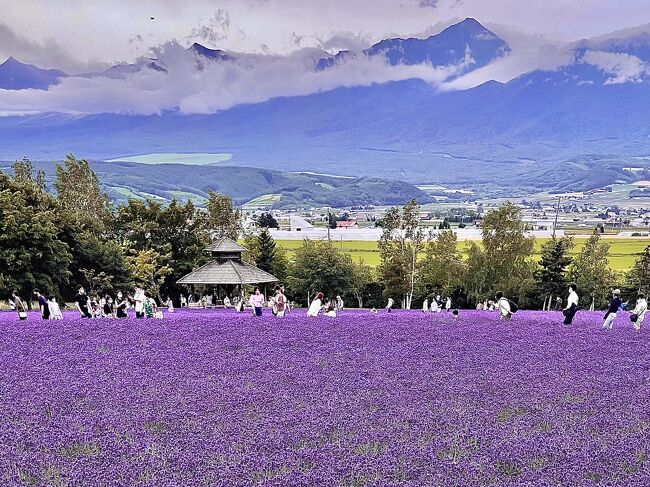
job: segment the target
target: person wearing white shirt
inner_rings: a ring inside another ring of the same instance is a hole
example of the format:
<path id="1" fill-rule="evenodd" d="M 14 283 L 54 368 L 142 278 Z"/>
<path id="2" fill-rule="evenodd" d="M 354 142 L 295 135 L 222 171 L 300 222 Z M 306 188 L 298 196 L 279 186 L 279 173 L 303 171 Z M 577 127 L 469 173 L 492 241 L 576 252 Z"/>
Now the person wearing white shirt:
<path id="1" fill-rule="evenodd" d="M 497 304 L 497 308 L 499 312 L 501 320 L 511 320 L 512 314 L 510 304 L 507 298 L 506 299 L 500 291 L 496 293 Z"/>
<path id="2" fill-rule="evenodd" d="M 388 312 L 392 312 L 392 308 L 394 304 L 394 301 L 391 296 L 388 299 L 387 305 L 384 309 Z"/>
<path id="3" fill-rule="evenodd" d="M 563 309 L 564 321 L 564 325 L 571 325 L 577 311 L 578 307 L 579 298 L 577 294 L 577 288 L 576 284 L 569 284 L 569 294 L 567 300 L 567 306 Z"/>
<path id="4" fill-rule="evenodd" d="M 48 306 L 50 315 L 49 318 L 51 320 L 62 320 L 63 318 L 59 305 L 56 300 L 55 296 L 51 295 L 48 299 Z"/>
<path id="5" fill-rule="evenodd" d="M 445 305 L 445 311 L 448 312 L 450 311 L 452 306 L 452 302 L 450 297 L 447 297 Z"/>
<path id="6" fill-rule="evenodd" d="M 145 313 L 144 312 L 144 302 L 146 298 L 144 290 L 140 287 L 136 287 L 133 299 L 134 299 L 135 303 L 135 312 L 136 318 L 144 318 Z"/>
<path id="7" fill-rule="evenodd" d="M 643 293 L 638 293 L 637 299 L 635 308 L 632 313 L 632 318 L 636 317 L 636 319 L 632 319 L 633 323 L 633 326 L 636 331 L 639 331 L 642 323 L 644 319 L 648 306 L 647 302 Z"/>
<path id="8" fill-rule="evenodd" d="M 320 313 L 322 306 L 322 302 L 324 295 L 320 292 L 318 292 L 315 297 L 312 301 L 307 312 L 307 317 L 316 317 Z"/>

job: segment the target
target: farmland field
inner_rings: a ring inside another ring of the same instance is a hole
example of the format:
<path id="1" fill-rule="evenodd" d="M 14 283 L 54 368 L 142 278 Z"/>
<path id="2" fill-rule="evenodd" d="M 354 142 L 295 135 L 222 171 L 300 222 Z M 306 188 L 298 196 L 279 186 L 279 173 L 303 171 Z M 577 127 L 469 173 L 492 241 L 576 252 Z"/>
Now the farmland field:
<path id="1" fill-rule="evenodd" d="M 650 238 L 613 238 L 602 240 L 610 245 L 609 258 L 610 266 L 615 270 L 627 270 L 632 266 L 645 247 L 650 245 Z M 377 242 L 367 241 L 333 241 L 334 245 L 349 253 L 355 261 L 363 260 L 367 264 L 374 266 L 379 265 L 380 257 Z M 303 243 L 298 240 L 278 240 L 277 244 L 288 250 L 290 254 Z M 574 238 L 574 244 L 573 254 L 577 254 L 582 248 L 587 238 Z M 547 239 L 536 239 L 535 244 L 534 257 L 538 258 L 543 244 Z M 461 251 L 467 250 L 472 242 L 466 241 L 459 241 L 458 246 Z"/>
<path id="2" fill-rule="evenodd" d="M 69 312 L 64 321 L 41 322 L 32 314 L 27 322 L 19 322 L 14 313 L 0 313 L 0 369 L 2 424 L 0 428 L 0 477 L 2 485 L 279 485 L 306 486 L 531 485 L 648 485 L 650 478 L 648 351 L 649 330 L 634 333 L 624 312 L 612 332 L 601 331 L 601 313 L 579 312 L 573 327 L 561 326 L 559 313 L 519 312 L 511 323 L 499 322 L 494 312 L 461 312 L 458 322 L 444 314 L 344 312 L 338 319 L 306 319 L 301 309 L 282 320 L 223 311 L 180 311 L 159 320 L 81 320 Z"/>

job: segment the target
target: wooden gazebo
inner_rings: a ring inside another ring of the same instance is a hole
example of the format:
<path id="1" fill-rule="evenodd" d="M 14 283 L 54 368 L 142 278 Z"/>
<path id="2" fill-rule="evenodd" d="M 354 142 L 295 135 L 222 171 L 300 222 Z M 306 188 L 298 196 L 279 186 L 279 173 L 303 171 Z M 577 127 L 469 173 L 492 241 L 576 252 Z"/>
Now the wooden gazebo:
<path id="1" fill-rule="evenodd" d="M 247 250 L 234 241 L 228 238 L 221 238 L 204 249 L 211 254 L 212 260 L 181 278 L 176 283 L 186 285 L 226 286 L 230 285 L 239 286 L 240 295 L 244 285 L 273 283 L 279 281 L 276 277 L 242 260 L 242 253 Z"/>

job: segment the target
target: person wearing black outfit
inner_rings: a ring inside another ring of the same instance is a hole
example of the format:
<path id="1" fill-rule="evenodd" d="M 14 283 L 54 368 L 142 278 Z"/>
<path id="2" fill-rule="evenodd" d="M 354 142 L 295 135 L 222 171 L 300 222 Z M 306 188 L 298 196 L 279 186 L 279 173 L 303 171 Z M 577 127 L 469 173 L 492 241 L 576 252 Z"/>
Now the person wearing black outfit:
<path id="1" fill-rule="evenodd" d="M 566 325 L 571 325 L 574 318 L 578 309 L 579 298 L 577 294 L 577 288 L 576 284 L 569 284 L 569 295 L 567 299 L 567 306 L 562 311 L 565 318 L 563 323 Z"/>
<path id="2" fill-rule="evenodd" d="M 88 304 L 89 299 L 83 287 L 79 287 L 78 293 L 75 297 L 76 306 L 82 318 L 93 318 L 89 310 L 89 302 Z"/>
<path id="3" fill-rule="evenodd" d="M 615 320 L 619 309 L 622 303 L 620 297 L 621 293 L 619 289 L 613 290 L 613 297 L 611 301 L 607 312 L 604 317 L 603 329 L 610 330 L 612 329 Z"/>
<path id="4" fill-rule="evenodd" d="M 39 309 L 41 310 L 42 320 L 48 320 L 50 316 L 48 301 L 46 297 L 41 294 L 39 289 L 34 289 L 33 292 L 36 297 L 37 297 L 38 301 Z"/>
<path id="5" fill-rule="evenodd" d="M 117 293 L 115 305 L 116 313 L 117 318 L 127 318 L 128 314 L 127 312 L 129 305 L 129 300 L 123 296 L 123 294 L 121 291 Z"/>

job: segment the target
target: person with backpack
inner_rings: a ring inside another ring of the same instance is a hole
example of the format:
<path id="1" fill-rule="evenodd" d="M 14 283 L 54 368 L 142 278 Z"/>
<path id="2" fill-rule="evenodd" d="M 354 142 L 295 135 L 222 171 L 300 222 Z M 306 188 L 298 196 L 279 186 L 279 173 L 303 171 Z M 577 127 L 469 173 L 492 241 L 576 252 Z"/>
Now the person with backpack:
<path id="1" fill-rule="evenodd" d="M 497 292 L 495 296 L 497 303 L 497 307 L 500 316 L 500 320 L 507 320 L 505 321 L 511 320 L 513 313 L 510 302 L 507 298 L 505 298 L 502 292 Z"/>
<path id="2" fill-rule="evenodd" d="M 634 327 L 635 331 L 639 331 L 642 323 L 644 319 L 648 306 L 647 302 L 643 293 L 639 293 L 637 297 L 636 305 L 630 317 Z"/>
<path id="3" fill-rule="evenodd" d="M 612 329 L 615 320 L 618 312 L 622 305 L 622 302 L 620 298 L 621 293 L 619 289 L 615 289 L 612 294 L 612 299 L 610 303 L 609 307 L 604 317 L 603 329 L 610 330 Z"/>
<path id="4" fill-rule="evenodd" d="M 282 293 L 282 289 L 279 285 L 275 287 L 274 311 L 275 316 L 279 318 L 283 318 L 285 314 L 286 306 L 286 296 Z"/>
<path id="5" fill-rule="evenodd" d="M 565 318 L 563 323 L 566 325 L 571 325 L 577 311 L 578 307 L 579 298 L 577 294 L 577 285 L 573 283 L 569 285 L 569 294 L 567 300 L 567 305 L 562 311 Z"/>

